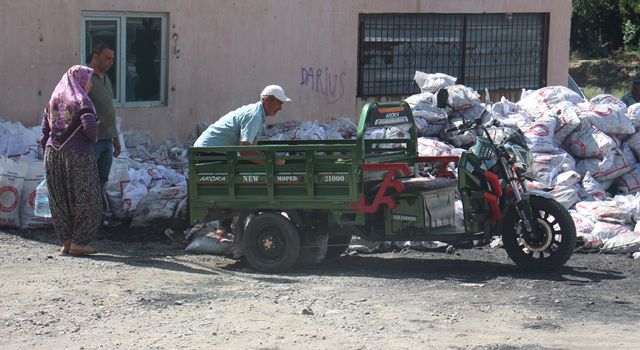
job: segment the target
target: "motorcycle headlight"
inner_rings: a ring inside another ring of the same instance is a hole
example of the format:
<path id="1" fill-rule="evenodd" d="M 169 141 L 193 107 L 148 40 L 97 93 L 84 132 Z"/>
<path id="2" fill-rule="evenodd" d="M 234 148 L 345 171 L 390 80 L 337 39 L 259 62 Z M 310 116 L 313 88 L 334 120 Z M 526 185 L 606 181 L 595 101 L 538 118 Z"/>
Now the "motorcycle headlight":
<path id="1" fill-rule="evenodd" d="M 524 148 L 517 145 L 511 145 L 509 152 L 515 158 L 516 166 L 526 171 L 530 169 L 532 165 L 533 161 L 531 153 L 529 150 Z"/>

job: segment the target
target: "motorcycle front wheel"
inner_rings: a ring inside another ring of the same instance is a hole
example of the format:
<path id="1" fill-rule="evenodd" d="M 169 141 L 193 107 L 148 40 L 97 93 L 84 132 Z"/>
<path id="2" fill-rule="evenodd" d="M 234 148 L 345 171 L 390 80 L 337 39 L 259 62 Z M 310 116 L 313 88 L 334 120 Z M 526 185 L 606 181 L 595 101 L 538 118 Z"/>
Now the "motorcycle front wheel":
<path id="1" fill-rule="evenodd" d="M 534 227 L 538 234 L 534 239 L 527 234 L 522 221 L 513 208 L 504 218 L 502 236 L 504 248 L 511 259 L 521 268 L 532 271 L 543 271 L 556 269 L 566 263 L 574 251 L 576 243 L 576 229 L 572 218 L 567 210 L 555 200 L 536 196 L 531 196 L 530 201 L 532 210 Z"/>

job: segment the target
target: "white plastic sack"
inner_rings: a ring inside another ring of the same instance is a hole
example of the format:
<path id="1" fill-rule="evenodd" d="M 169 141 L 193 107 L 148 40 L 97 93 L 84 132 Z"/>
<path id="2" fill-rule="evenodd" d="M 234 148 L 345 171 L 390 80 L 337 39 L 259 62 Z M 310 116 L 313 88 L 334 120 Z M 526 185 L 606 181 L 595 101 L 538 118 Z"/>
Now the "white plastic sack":
<path id="1" fill-rule="evenodd" d="M 122 199 L 123 207 L 126 217 L 131 217 L 135 216 L 135 211 L 138 203 L 148 192 L 149 185 L 152 180 L 146 169 L 129 169 L 130 182 L 128 182 L 124 188 Z"/>
<path id="2" fill-rule="evenodd" d="M 609 153 L 616 145 L 615 141 L 610 137 L 601 131 L 594 127 L 588 122 L 584 122 L 565 139 L 565 147 L 572 156 L 583 158 L 600 157 Z"/>
<path id="3" fill-rule="evenodd" d="M 640 159 L 640 133 L 636 133 L 633 135 L 625 141 L 623 145 L 629 147 L 633 152 L 637 159 Z M 640 103 L 637 104 L 640 105 Z"/>
<path id="4" fill-rule="evenodd" d="M 557 186 L 571 186 L 575 184 L 579 183 L 582 177 L 580 174 L 575 171 L 566 171 L 568 172 L 563 172 L 558 175 L 556 179 Z"/>
<path id="5" fill-rule="evenodd" d="M 349 139 L 355 136 L 357 131 L 357 126 L 350 117 L 340 117 L 335 119 L 329 124 L 324 126 L 325 132 L 327 136 L 327 139 Z M 339 133 L 340 137 L 336 137 Z"/>
<path id="6" fill-rule="evenodd" d="M 418 143 L 418 152 L 419 156 L 447 156 L 456 154 L 460 154 L 461 149 L 458 149 L 451 145 L 438 139 L 425 137 L 421 137 L 417 139 Z"/>
<path id="7" fill-rule="evenodd" d="M 594 226 L 592 233 L 592 235 L 602 240 L 606 244 L 607 240 L 611 239 L 621 234 L 627 233 L 632 231 L 626 225 L 601 221 L 597 221 Z"/>
<path id="8" fill-rule="evenodd" d="M 600 158 L 589 158 L 579 161 L 576 166 L 576 171 L 582 174 L 586 174 L 587 170 L 591 172 L 594 178 L 601 182 L 615 179 L 631 171 L 633 165 L 637 164 L 633 155 L 625 154 L 622 150 L 615 148 L 602 159 Z"/>
<path id="9" fill-rule="evenodd" d="M 177 207 L 181 200 L 187 196 L 187 190 L 186 183 L 180 186 L 159 188 L 152 188 L 137 204 L 134 217 L 131 223 L 131 227 L 141 227 L 148 226 L 158 220 L 173 218 Z"/>
<path id="10" fill-rule="evenodd" d="M 35 204 L 36 187 L 40 184 L 45 177 L 43 165 L 42 161 L 33 160 L 27 162 L 28 168 L 24 180 L 20 198 L 20 228 L 27 229 L 48 228 L 52 226 L 52 217 L 42 217 L 34 215 Z"/>
<path id="11" fill-rule="evenodd" d="M 457 109 L 469 108 L 476 105 L 480 103 L 480 95 L 476 91 L 469 87 L 462 85 L 453 85 L 446 88 L 449 94 L 449 99 L 448 101 L 450 105 Z"/>
<path id="12" fill-rule="evenodd" d="M 619 192 L 624 194 L 635 193 L 640 191 L 640 167 L 637 163 L 630 172 L 619 177 L 616 180 L 617 187 Z"/>
<path id="13" fill-rule="evenodd" d="M 574 222 L 576 228 L 576 232 L 578 236 L 590 235 L 592 233 L 595 223 L 589 216 L 583 215 L 578 213 L 574 211 L 570 211 L 570 214 Z"/>
<path id="14" fill-rule="evenodd" d="M 111 168 L 108 181 L 105 188 L 110 211 L 112 216 L 119 219 L 125 218 L 125 211 L 123 207 L 123 197 L 124 189 L 130 181 L 128 164 L 127 160 L 119 159 L 114 159 Z"/>
<path id="15" fill-rule="evenodd" d="M 554 132 L 554 141 L 556 145 L 562 144 L 569 134 L 575 130 L 580 126 L 581 121 L 577 113 L 577 106 L 571 102 L 565 101 L 555 106 L 552 110 L 549 111 L 547 115 L 552 116 L 557 119 L 557 120 Z"/>
<path id="16" fill-rule="evenodd" d="M 631 222 L 631 214 L 629 211 L 619 207 L 615 201 L 584 201 L 576 204 L 576 211 L 580 214 L 592 217 L 597 220 L 600 221 L 618 224 L 625 224 Z"/>
<path id="17" fill-rule="evenodd" d="M 578 116 L 582 119 L 587 119 L 599 130 L 607 134 L 631 134 L 635 132 L 635 129 L 631 121 L 626 115 L 624 110 L 613 104 L 592 104 L 587 108 L 582 107 L 578 109 Z"/>
<path id="18" fill-rule="evenodd" d="M 594 105 L 601 104 L 609 104 L 614 105 L 623 111 L 627 109 L 627 105 L 618 98 L 610 94 L 599 94 L 591 99 L 589 102 Z"/>
<path id="19" fill-rule="evenodd" d="M 428 74 L 420 71 L 416 71 L 414 76 L 414 80 L 422 92 L 435 92 L 441 89 L 452 85 L 456 83 L 456 78 L 442 73 Z"/>
<path id="20" fill-rule="evenodd" d="M 20 194 L 22 190 L 24 179 L 28 169 L 28 164 L 25 162 L 17 162 L 8 158 L 0 157 L 0 227 L 18 228 L 20 226 L 19 215 Z"/>
<path id="21" fill-rule="evenodd" d="M 500 101 L 493 104 L 491 108 L 493 112 L 498 114 L 504 118 L 508 118 L 510 115 L 519 113 L 519 109 L 516 103 L 510 101 L 503 96 L 502 96 Z"/>
<path id="22" fill-rule="evenodd" d="M 635 194 L 623 195 L 616 195 L 613 199 L 621 210 L 629 212 L 634 220 L 640 224 L 640 192 L 636 192 Z"/>
<path id="23" fill-rule="evenodd" d="M 555 199 L 567 209 L 573 207 L 576 203 L 580 201 L 579 193 L 580 187 L 577 183 L 569 186 L 558 186 L 549 192 L 549 193 L 553 195 Z"/>
<path id="24" fill-rule="evenodd" d="M 287 121 L 271 124 L 267 124 L 263 129 L 263 133 L 259 137 L 260 139 L 264 138 L 265 139 L 280 139 L 280 136 L 286 135 L 285 139 L 291 139 L 291 131 L 295 129 L 300 123 L 296 121 Z"/>
<path id="25" fill-rule="evenodd" d="M 626 109 L 626 113 L 625 113 L 632 123 L 636 129 L 640 128 L 640 103 L 637 103 L 630 106 Z"/>
<path id="26" fill-rule="evenodd" d="M 434 94 L 430 92 L 422 92 L 422 93 L 411 95 L 403 101 L 407 102 L 412 110 L 412 111 L 417 110 L 422 110 L 426 109 L 428 110 L 433 108 L 437 108 L 437 103 L 436 98 Z"/>
<path id="27" fill-rule="evenodd" d="M 621 254 L 632 253 L 640 251 L 640 232 L 632 231 L 626 231 L 628 232 L 623 232 L 605 241 L 601 251 L 607 253 L 612 253 Z"/>
<path id="28" fill-rule="evenodd" d="M 556 185 L 556 178 L 559 173 L 570 171 L 574 171 L 576 166 L 575 161 L 568 153 L 557 148 L 554 152 L 548 153 L 532 153 L 533 163 L 529 172 L 533 178 L 542 183 L 545 188 L 554 188 Z"/>
<path id="29" fill-rule="evenodd" d="M 437 136 L 447 127 L 448 123 L 446 118 L 439 121 L 431 121 L 423 120 L 427 124 L 421 126 L 421 130 L 418 132 L 420 136 Z M 416 121 L 419 119 L 424 120 L 420 118 L 417 118 Z"/>
<path id="30" fill-rule="evenodd" d="M 522 111 L 521 112 L 509 114 L 508 116 L 499 117 L 497 118 L 501 124 L 508 127 L 521 129 L 523 130 L 527 128 L 533 122 L 533 118 L 526 112 Z"/>
<path id="31" fill-rule="evenodd" d="M 546 112 L 562 101 L 568 101 L 577 104 L 584 101 L 581 97 L 573 91 L 563 86 L 548 86 L 529 93 L 524 92 L 520 100 L 517 104 L 520 108 L 524 109 L 536 119 L 542 116 Z"/>
<path id="32" fill-rule="evenodd" d="M 533 152 L 550 152 L 556 149 L 554 142 L 554 132 L 556 121 L 554 118 L 539 118 L 527 128 L 523 130 L 523 131 L 529 142 L 528 143 L 529 149 Z"/>
<path id="33" fill-rule="evenodd" d="M 584 189 L 593 199 L 600 200 L 604 200 L 606 196 L 605 188 L 592 176 L 590 171 L 587 171 L 582 180 L 582 185 Z"/>
<path id="34" fill-rule="evenodd" d="M 325 130 L 319 125 L 317 121 L 306 121 L 302 123 L 296 128 L 292 132 L 292 139 L 299 140 L 326 140 Z"/>

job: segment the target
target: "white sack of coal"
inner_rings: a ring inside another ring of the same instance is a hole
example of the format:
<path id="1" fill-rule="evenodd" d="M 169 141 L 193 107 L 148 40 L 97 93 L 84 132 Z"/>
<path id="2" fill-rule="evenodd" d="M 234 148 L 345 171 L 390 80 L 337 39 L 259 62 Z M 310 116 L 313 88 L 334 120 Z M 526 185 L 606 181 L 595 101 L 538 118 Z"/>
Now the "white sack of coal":
<path id="1" fill-rule="evenodd" d="M 558 104 L 552 109 L 547 112 L 546 116 L 552 116 L 557 120 L 554 132 L 554 140 L 556 145 L 560 145 L 567 137 L 570 134 L 580 126 L 581 121 L 577 113 L 578 106 L 568 101 L 563 101 Z"/>
<path id="2" fill-rule="evenodd" d="M 576 232 L 578 236 L 590 235 L 592 233 L 595 223 L 591 217 L 586 215 L 581 214 L 571 209 L 570 214 L 574 222 L 576 228 Z"/>
<path id="3" fill-rule="evenodd" d="M 560 102 L 567 101 L 577 104 L 583 102 L 583 98 L 573 91 L 563 86 L 549 86 L 530 92 L 523 91 L 520 101 L 518 101 L 517 105 L 531 114 L 534 118 L 539 118 L 546 112 L 551 109 Z"/>
<path id="4" fill-rule="evenodd" d="M 317 121 L 305 121 L 299 125 L 291 131 L 291 138 L 295 140 L 327 140 L 324 129 Z"/>
<path id="5" fill-rule="evenodd" d="M 637 163 L 637 161 L 632 151 L 627 147 L 621 149 L 616 147 L 603 158 L 589 158 L 579 161 L 575 170 L 582 174 L 586 174 L 586 171 L 590 171 L 595 178 L 602 183 L 602 182 L 615 179 L 631 171 Z"/>
<path id="6" fill-rule="evenodd" d="M 579 183 L 582 177 L 580 174 L 575 171 L 566 171 L 568 172 L 563 172 L 558 175 L 556 179 L 557 186 L 571 186 L 575 184 Z"/>
<path id="7" fill-rule="evenodd" d="M 557 149 L 550 153 L 532 153 L 533 163 L 529 172 L 532 177 L 543 184 L 547 188 L 554 188 L 556 185 L 556 178 L 558 174 L 568 171 L 574 171 L 576 166 L 575 160 L 567 152 Z"/>
<path id="8" fill-rule="evenodd" d="M 616 145 L 615 140 L 598 129 L 594 127 L 588 122 L 584 122 L 574 131 L 567 136 L 564 142 L 565 149 L 573 156 L 583 158 L 602 157 L 609 153 Z"/>
<path id="9" fill-rule="evenodd" d="M 628 231 L 619 234 L 605 241 L 601 249 L 602 252 L 609 253 L 623 254 L 632 253 L 640 251 L 640 231 Z"/>
<path id="10" fill-rule="evenodd" d="M 576 204 L 576 211 L 583 215 L 590 216 L 599 221 L 601 221 L 618 224 L 626 224 L 631 222 L 632 215 L 629 211 L 619 207 L 615 201 L 610 200 L 608 201 L 583 201 Z"/>
<path id="11" fill-rule="evenodd" d="M 629 138 L 624 142 L 624 145 L 629 147 L 633 152 L 636 157 L 636 159 L 640 159 L 640 133 L 636 133 Z"/>
<path id="12" fill-rule="evenodd" d="M 640 103 L 636 103 L 628 107 L 625 112 L 628 118 L 629 118 L 636 129 L 640 127 Z"/>
<path id="13" fill-rule="evenodd" d="M 434 136 L 438 136 L 447 126 L 450 123 L 445 119 L 438 121 L 428 121 L 424 119 L 420 118 L 416 118 L 416 125 L 418 128 L 418 135 L 427 137 Z"/>
<path id="14" fill-rule="evenodd" d="M 421 137 L 417 139 L 418 143 L 418 152 L 419 156 L 441 156 L 460 155 L 465 149 L 457 148 L 449 144 L 438 139 L 425 137 Z"/>
<path id="15" fill-rule="evenodd" d="M 457 79 L 457 78 L 448 75 L 443 73 L 438 73 L 430 74 L 420 71 L 416 71 L 414 75 L 414 80 L 422 92 L 435 92 L 441 89 L 455 84 Z"/>
<path id="16" fill-rule="evenodd" d="M 594 178 L 591 174 L 591 172 L 587 171 L 584 176 L 582 180 L 582 186 L 587 193 L 594 199 L 599 200 L 603 200 L 606 198 L 606 194 L 604 186 Z"/>
<path id="17" fill-rule="evenodd" d="M 621 195 L 616 195 L 613 199 L 621 210 L 627 211 L 631 214 L 633 219 L 640 224 L 640 192 L 636 192 L 635 194 Z"/>
<path id="18" fill-rule="evenodd" d="M 581 119 L 585 119 L 590 121 L 594 127 L 607 134 L 632 134 L 635 132 L 635 128 L 625 113 L 625 110 L 620 108 L 614 104 L 591 104 L 587 107 L 582 106 L 578 108 L 578 115 Z"/>
<path id="19" fill-rule="evenodd" d="M 492 112 L 500 115 L 501 117 L 506 118 L 513 114 L 519 113 L 520 109 L 517 104 L 509 100 L 502 96 L 500 102 L 494 103 L 491 107 Z"/>
<path id="20" fill-rule="evenodd" d="M 619 193 L 626 194 L 634 193 L 640 191 L 640 165 L 636 164 L 629 173 L 625 174 L 621 176 L 615 180 L 617 187 Z"/>
<path id="21" fill-rule="evenodd" d="M 627 109 L 627 105 L 618 98 L 610 94 L 599 94 L 591 99 L 589 102 L 592 104 L 612 104 L 616 106 L 623 111 Z"/>
<path id="22" fill-rule="evenodd" d="M 336 119 L 333 119 L 331 123 L 327 125 L 323 125 L 328 138 L 330 134 L 335 134 L 336 130 L 340 134 L 342 139 L 351 139 L 356 135 L 357 131 L 357 126 L 351 118 L 347 117 L 340 117 Z"/>
<path id="23" fill-rule="evenodd" d="M 601 221 L 597 221 L 591 234 L 602 240 L 606 245 L 606 241 L 615 237 L 621 234 L 628 233 L 632 231 L 627 225 L 607 222 Z"/>
<path id="24" fill-rule="evenodd" d="M 523 130 L 529 126 L 533 122 L 533 118 L 525 111 L 521 111 L 521 112 L 510 114 L 506 116 L 496 116 L 502 125 L 513 128 L 517 128 Z"/>
<path id="25" fill-rule="evenodd" d="M 473 89 L 469 87 L 462 85 L 453 85 L 447 87 L 446 90 L 448 91 L 449 95 L 448 103 L 456 109 L 469 108 L 478 104 L 480 104 L 480 95 Z"/>
<path id="26" fill-rule="evenodd" d="M 563 205 L 567 209 L 572 207 L 580 201 L 579 193 L 580 187 L 577 183 L 569 186 L 564 186 L 560 185 L 556 187 L 552 190 L 548 192 L 553 195 L 556 201 Z"/>
<path id="27" fill-rule="evenodd" d="M 18 228 L 20 225 L 19 219 L 20 199 L 20 195 L 24 181 L 24 178 L 28 170 L 28 163 L 23 161 L 15 161 L 8 158 L 0 157 L 0 227 Z"/>
<path id="28" fill-rule="evenodd" d="M 557 148 L 554 143 L 554 132 L 556 121 L 554 118 L 538 118 L 523 131 L 528 140 L 527 144 L 532 152 L 552 152 Z"/>

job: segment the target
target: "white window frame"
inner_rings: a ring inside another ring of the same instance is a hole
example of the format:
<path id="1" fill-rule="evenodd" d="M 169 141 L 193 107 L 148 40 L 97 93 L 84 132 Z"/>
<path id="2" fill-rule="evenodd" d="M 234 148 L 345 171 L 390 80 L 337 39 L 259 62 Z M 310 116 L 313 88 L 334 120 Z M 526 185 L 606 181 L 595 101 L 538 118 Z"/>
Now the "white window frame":
<path id="1" fill-rule="evenodd" d="M 166 99 L 167 90 L 166 86 L 167 76 L 167 14 L 163 13 L 123 12 L 108 12 L 82 11 L 82 17 L 80 59 L 80 64 L 88 64 L 85 60 L 90 52 L 86 52 L 86 21 L 117 21 L 117 27 L 116 31 L 118 46 L 117 51 L 119 56 L 115 58 L 118 62 L 118 79 L 115 88 L 117 98 L 113 100 L 115 107 L 157 107 L 166 106 Z M 138 18 L 142 17 L 161 18 L 161 24 L 160 67 L 160 99 L 156 101 L 126 101 L 126 53 L 127 42 L 126 33 L 126 20 L 129 16 Z"/>

